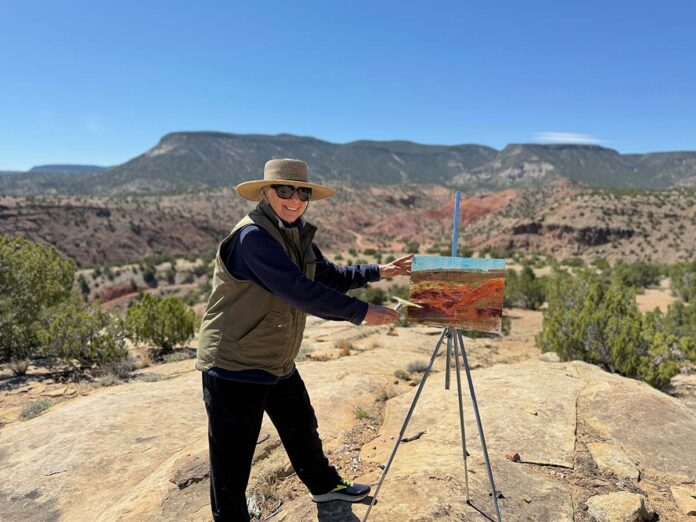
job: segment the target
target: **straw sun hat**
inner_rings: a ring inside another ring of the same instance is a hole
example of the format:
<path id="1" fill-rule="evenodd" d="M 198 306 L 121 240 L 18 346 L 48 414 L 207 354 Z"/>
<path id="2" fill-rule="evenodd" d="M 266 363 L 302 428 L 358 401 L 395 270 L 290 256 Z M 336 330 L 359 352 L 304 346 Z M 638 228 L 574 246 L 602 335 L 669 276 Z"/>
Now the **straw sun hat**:
<path id="1" fill-rule="evenodd" d="M 335 194 L 335 190 L 330 188 L 309 182 L 308 177 L 309 168 L 305 162 L 294 159 L 274 159 L 266 162 L 264 169 L 264 176 L 263 180 L 259 180 L 244 182 L 236 186 L 237 193 L 242 197 L 248 200 L 257 201 L 261 200 L 264 188 L 277 184 L 291 185 L 297 187 L 306 187 L 312 189 L 311 201 L 329 197 Z"/>

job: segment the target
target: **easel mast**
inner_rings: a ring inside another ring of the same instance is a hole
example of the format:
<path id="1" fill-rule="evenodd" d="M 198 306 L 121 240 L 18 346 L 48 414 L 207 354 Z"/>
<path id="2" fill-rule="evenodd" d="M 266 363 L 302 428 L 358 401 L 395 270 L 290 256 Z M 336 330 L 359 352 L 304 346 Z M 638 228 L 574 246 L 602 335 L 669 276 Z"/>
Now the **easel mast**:
<path id="1" fill-rule="evenodd" d="M 385 466 L 381 477 L 370 504 L 362 522 L 366 522 L 398 449 L 414 410 L 444 339 L 447 338 L 447 365 L 445 379 L 445 387 L 448 391 L 450 387 L 450 362 L 452 346 L 454 346 L 454 354 L 455 358 L 462 448 L 465 472 L 466 503 L 470 504 L 468 476 L 466 441 L 464 424 L 462 391 L 459 362 L 459 355 L 460 349 L 481 443 L 489 484 L 490 492 L 496 512 L 498 522 L 502 521 L 498 503 L 498 493 L 495 487 L 493 476 L 474 389 L 473 382 L 467 358 L 462 334 L 460 329 L 449 327 L 445 327 L 435 347 L 430 360 L 408 412 L 389 458 Z M 461 197 L 460 191 L 455 191 L 452 248 L 452 257 L 457 257 L 458 245 L 459 212 Z"/>

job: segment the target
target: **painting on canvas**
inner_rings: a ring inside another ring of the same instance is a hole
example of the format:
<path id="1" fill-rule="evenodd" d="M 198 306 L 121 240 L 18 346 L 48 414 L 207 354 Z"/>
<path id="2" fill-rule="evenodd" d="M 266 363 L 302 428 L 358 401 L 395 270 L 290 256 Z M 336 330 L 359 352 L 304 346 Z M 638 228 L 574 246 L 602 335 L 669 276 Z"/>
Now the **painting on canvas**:
<path id="1" fill-rule="evenodd" d="M 423 308 L 408 307 L 408 317 L 410 322 L 440 326 L 449 326 L 468 331 L 495 333 L 501 333 L 505 275 L 505 261 L 501 259 L 489 259 L 429 256 L 414 256 L 412 269 L 409 300 Z"/>

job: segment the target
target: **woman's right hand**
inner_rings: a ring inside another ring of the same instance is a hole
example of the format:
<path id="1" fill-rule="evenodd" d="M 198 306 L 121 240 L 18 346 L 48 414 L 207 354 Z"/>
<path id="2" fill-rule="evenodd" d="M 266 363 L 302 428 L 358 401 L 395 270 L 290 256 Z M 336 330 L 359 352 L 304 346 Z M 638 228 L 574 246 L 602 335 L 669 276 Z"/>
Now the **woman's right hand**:
<path id="1" fill-rule="evenodd" d="M 369 325 L 376 325 L 395 324 L 399 317 L 399 313 L 395 309 L 377 305 L 369 304 L 368 311 L 364 319 L 365 323 Z"/>

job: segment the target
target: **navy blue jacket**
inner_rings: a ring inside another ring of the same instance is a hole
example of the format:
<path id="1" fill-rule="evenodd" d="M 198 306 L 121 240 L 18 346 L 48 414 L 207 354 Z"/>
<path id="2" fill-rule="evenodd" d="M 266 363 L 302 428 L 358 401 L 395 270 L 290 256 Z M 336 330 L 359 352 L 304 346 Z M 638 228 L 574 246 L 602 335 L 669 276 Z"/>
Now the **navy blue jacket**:
<path id="1" fill-rule="evenodd" d="M 338 266 L 326 259 L 316 245 L 311 243 L 316 259 L 315 281 L 310 280 L 288 257 L 279 243 L 265 230 L 255 225 L 248 225 L 241 229 L 220 254 L 228 271 L 237 279 L 250 280 L 286 300 L 295 307 L 315 316 L 331 320 L 345 320 L 357 325 L 363 321 L 368 309 L 367 303 L 344 294 L 349 290 L 365 286 L 366 284 L 380 279 L 378 264 L 365 264 L 349 266 Z M 230 371 L 213 367 L 208 373 L 217 377 L 266 384 L 277 382 L 277 378 L 260 370 Z M 293 226 L 301 226 L 299 219 Z"/>

